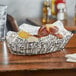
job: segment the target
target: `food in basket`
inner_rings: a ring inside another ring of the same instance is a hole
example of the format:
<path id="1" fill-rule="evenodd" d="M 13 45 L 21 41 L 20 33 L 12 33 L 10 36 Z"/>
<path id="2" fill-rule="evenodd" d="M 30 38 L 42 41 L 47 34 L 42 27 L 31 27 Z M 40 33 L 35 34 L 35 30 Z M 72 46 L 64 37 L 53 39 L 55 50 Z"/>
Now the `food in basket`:
<path id="1" fill-rule="evenodd" d="M 38 39 L 38 38 L 27 32 L 22 30 L 23 31 L 19 31 L 18 34 L 18 36 L 24 39 L 27 39 L 29 41 L 27 42 L 32 42 L 36 41 L 37 43 Z"/>
<path id="2" fill-rule="evenodd" d="M 48 24 L 44 26 L 39 28 L 38 33 L 34 35 L 34 34 L 26 32 L 26 29 L 25 31 L 21 30 L 18 32 L 14 32 L 12 31 L 7 33 L 7 37 L 6 40 L 7 38 L 7 43 L 8 43 L 10 50 L 11 48 L 10 52 L 14 54 L 21 55 L 29 55 L 42 54 L 54 52 L 60 50 L 62 50 L 68 42 L 73 35 L 72 33 L 66 30 L 63 26 L 62 22 L 58 21 L 53 24 Z M 60 36 L 61 34 L 61 38 Z"/>
<path id="3" fill-rule="evenodd" d="M 59 28 L 57 26 L 50 24 L 48 24 L 39 28 L 38 33 L 37 35 L 33 35 L 25 31 L 19 31 L 18 34 L 20 37 L 28 39 L 28 38 L 32 39 L 29 37 L 35 37 L 39 38 L 47 36 L 50 34 L 51 34 L 61 39 L 62 37 L 63 39 L 63 35 L 59 32 Z"/>
<path id="4" fill-rule="evenodd" d="M 43 26 L 39 29 L 38 34 L 40 37 L 43 37 L 48 35 L 51 34 L 61 39 L 63 38 L 63 35 L 59 32 L 59 28 L 57 26 L 50 24 L 46 24 L 48 25 Z"/>
<path id="5" fill-rule="evenodd" d="M 31 36 L 33 36 L 31 34 L 27 32 L 22 30 L 23 31 L 19 31 L 18 34 L 20 37 L 25 39 L 26 37 L 26 39 L 30 37 Z"/>
<path id="6" fill-rule="evenodd" d="M 38 31 L 38 36 L 42 37 L 46 36 L 50 34 L 48 30 L 47 30 L 45 26 L 44 26 L 40 27 L 40 29 Z"/>

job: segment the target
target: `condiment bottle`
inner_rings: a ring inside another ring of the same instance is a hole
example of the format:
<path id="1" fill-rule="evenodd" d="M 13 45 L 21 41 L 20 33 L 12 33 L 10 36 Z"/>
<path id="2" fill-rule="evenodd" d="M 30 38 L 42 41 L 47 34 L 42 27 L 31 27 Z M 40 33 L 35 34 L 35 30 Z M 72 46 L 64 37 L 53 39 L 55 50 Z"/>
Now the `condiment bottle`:
<path id="1" fill-rule="evenodd" d="M 43 6 L 43 15 L 42 20 L 42 24 L 46 24 L 50 22 L 51 11 L 50 4 L 49 0 L 45 0 L 47 1 L 44 1 Z"/>
<path id="2" fill-rule="evenodd" d="M 58 10 L 59 10 L 57 15 L 57 19 L 60 20 L 64 20 L 64 14 L 65 4 L 63 3 L 59 3 L 57 6 Z"/>
<path id="3" fill-rule="evenodd" d="M 65 0 L 56 0 L 57 13 L 57 19 L 60 20 L 64 20 L 65 18 L 66 11 L 66 7 L 65 2 L 66 4 Z"/>
<path id="4" fill-rule="evenodd" d="M 51 9 L 52 17 L 55 18 L 56 18 L 57 14 L 56 4 L 56 0 L 51 0 Z"/>

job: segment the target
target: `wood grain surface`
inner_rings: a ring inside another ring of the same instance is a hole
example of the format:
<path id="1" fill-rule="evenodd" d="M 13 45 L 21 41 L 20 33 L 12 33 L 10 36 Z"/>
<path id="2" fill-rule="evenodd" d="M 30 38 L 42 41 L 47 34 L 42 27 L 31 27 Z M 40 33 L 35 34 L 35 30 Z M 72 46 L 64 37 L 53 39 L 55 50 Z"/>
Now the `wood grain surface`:
<path id="1" fill-rule="evenodd" d="M 66 62 L 66 58 L 64 56 L 67 54 L 76 53 L 76 35 L 74 35 L 72 39 L 70 41 L 67 46 L 68 46 L 67 49 L 63 49 L 63 50 L 47 54 L 42 55 L 38 55 L 26 56 L 22 56 L 14 55 L 9 52 L 9 50 L 3 51 L 2 48 L 2 44 L 0 41 L 0 71 L 13 71 L 20 70 L 18 71 L 23 70 L 21 71 L 26 70 L 51 70 L 66 69 L 76 69 L 76 63 L 70 63 Z M 75 45 L 74 47 L 72 46 Z M 71 46 L 73 47 L 70 47 Z"/>
<path id="2" fill-rule="evenodd" d="M 65 47 L 66 48 L 70 48 L 68 47 L 72 48 L 76 47 L 76 35 L 75 33 L 71 39 L 70 39 L 68 43 Z"/>

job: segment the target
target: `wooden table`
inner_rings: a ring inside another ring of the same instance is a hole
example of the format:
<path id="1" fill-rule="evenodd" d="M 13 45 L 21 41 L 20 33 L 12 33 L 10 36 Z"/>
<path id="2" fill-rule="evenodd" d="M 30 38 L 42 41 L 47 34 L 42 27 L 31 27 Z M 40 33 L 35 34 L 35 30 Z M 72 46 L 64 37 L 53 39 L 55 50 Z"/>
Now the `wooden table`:
<path id="1" fill-rule="evenodd" d="M 73 19 L 67 19 L 69 20 L 65 20 L 61 21 L 63 22 L 65 28 L 70 31 L 76 31 L 76 21 L 71 20 Z M 40 26 L 43 25 L 41 21 L 41 18 L 27 18 L 26 20 L 30 23 L 34 25 Z M 50 23 L 53 23 L 58 20 L 54 19 L 50 19 Z"/>
<path id="2" fill-rule="evenodd" d="M 42 55 L 26 56 L 20 56 L 14 55 L 9 52 L 9 50 L 7 51 L 8 50 L 4 51 L 2 49 L 2 44 L 0 41 L 0 76 L 3 76 L 1 75 L 6 76 L 4 75 L 9 76 L 76 76 L 76 63 L 72 63 L 66 62 L 66 58 L 64 56 L 67 54 L 76 53 L 76 33 L 69 42 L 65 48 L 64 50 L 63 48 L 63 50 L 52 53 Z"/>

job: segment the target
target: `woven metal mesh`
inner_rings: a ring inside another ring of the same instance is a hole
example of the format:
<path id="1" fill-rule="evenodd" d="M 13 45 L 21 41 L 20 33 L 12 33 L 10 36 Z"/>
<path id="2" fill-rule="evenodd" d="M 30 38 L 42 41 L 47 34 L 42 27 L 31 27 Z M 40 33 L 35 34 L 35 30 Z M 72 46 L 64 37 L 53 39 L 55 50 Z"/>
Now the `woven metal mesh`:
<path id="1" fill-rule="evenodd" d="M 9 44 L 9 48 L 12 50 L 10 50 L 13 54 L 22 55 L 28 55 L 41 54 L 49 53 L 57 51 L 63 49 L 73 35 L 71 32 L 70 32 L 65 33 L 64 31 L 64 35 L 65 35 L 63 39 L 59 39 L 56 37 L 52 35 L 49 35 L 45 37 L 39 38 L 38 42 L 28 42 L 27 39 L 23 39 L 17 36 L 14 41 L 15 42 L 9 43 L 7 44 Z"/>

